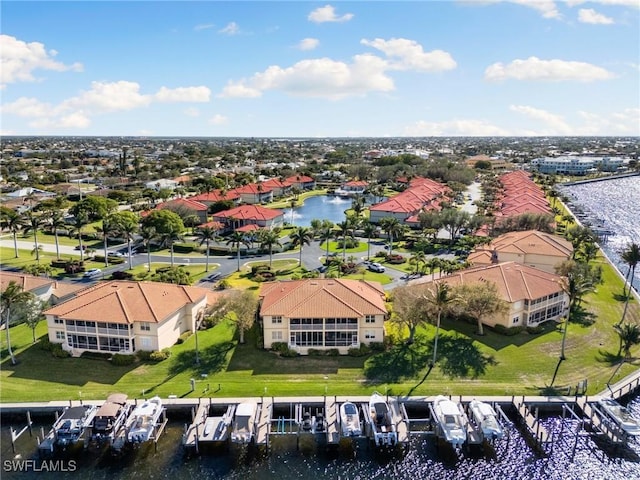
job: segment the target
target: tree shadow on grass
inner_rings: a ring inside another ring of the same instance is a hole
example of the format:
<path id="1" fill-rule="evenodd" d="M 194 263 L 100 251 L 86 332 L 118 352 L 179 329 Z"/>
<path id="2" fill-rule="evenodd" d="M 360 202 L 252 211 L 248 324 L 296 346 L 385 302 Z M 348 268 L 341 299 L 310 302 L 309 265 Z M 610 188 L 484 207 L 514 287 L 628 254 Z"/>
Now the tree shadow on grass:
<path id="1" fill-rule="evenodd" d="M 171 359 L 171 364 L 168 371 L 170 377 L 189 370 L 195 374 L 201 372 L 209 374 L 213 374 L 222 372 L 227 363 L 227 356 L 229 352 L 235 348 L 235 343 L 228 341 L 201 349 L 198 354 L 199 360 L 199 364 L 196 363 L 196 354 L 194 350 L 186 350 L 179 353 Z"/>
<path id="2" fill-rule="evenodd" d="M 596 320 L 596 316 L 594 313 L 587 311 L 584 307 L 580 306 L 576 306 L 573 311 L 571 315 L 571 323 L 580 325 L 584 327 L 588 327 L 594 324 Z"/>
<path id="3" fill-rule="evenodd" d="M 417 337 L 413 344 L 408 344 L 405 343 L 393 346 L 390 350 L 373 356 L 367 361 L 364 367 L 364 372 L 367 384 L 390 383 L 397 383 L 406 379 L 414 378 L 428 364 L 430 353 L 430 348 L 423 337 Z"/>
<path id="4" fill-rule="evenodd" d="M 438 355 L 440 359 L 438 363 L 443 373 L 451 378 L 468 377 L 474 379 L 485 374 L 488 366 L 498 364 L 493 356 L 484 354 L 474 345 L 472 339 L 458 335 L 453 336 L 441 337 Z"/>
<path id="5" fill-rule="evenodd" d="M 620 363 L 622 359 L 622 356 L 616 353 L 615 354 L 609 351 L 605 350 L 599 350 L 596 359 L 597 362 L 608 365 L 608 366 L 612 367 Z"/>

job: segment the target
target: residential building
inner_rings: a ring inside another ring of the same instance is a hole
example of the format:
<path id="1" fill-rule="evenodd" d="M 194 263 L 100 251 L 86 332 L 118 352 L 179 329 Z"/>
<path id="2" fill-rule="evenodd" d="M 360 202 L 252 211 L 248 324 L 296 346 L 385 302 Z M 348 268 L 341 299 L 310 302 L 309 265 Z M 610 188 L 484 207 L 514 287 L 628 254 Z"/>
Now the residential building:
<path id="1" fill-rule="evenodd" d="M 467 261 L 474 265 L 486 265 L 504 262 L 516 262 L 541 269 L 549 273 L 555 273 L 555 267 L 562 262 L 571 258 L 573 247 L 571 243 L 560 236 L 534 230 L 509 232 L 494 239 L 487 245 L 478 247 L 468 256 Z"/>
<path id="2" fill-rule="evenodd" d="M 447 186 L 435 181 L 420 177 L 411 180 L 408 187 L 400 193 L 380 203 L 374 205 L 370 207 L 370 217 L 369 219 L 371 223 L 379 223 L 383 218 L 390 217 L 396 218 L 401 222 L 407 222 L 411 226 L 417 223 L 417 215 L 423 211 L 434 210 L 439 210 L 441 202 L 447 200 L 450 190 Z"/>
<path id="3" fill-rule="evenodd" d="M 514 262 L 506 262 L 462 270 L 438 280 L 453 286 L 466 285 L 482 282 L 495 284 L 499 295 L 509 306 L 508 311 L 501 315 L 491 315 L 482 319 L 484 324 L 491 326 L 501 325 L 507 328 L 520 326 L 529 327 L 534 327 L 546 321 L 559 321 L 568 314 L 569 302 L 569 297 L 563 288 L 564 278 L 540 269 Z M 411 284 L 422 283 L 432 283 L 429 278 L 410 281 Z"/>
<path id="4" fill-rule="evenodd" d="M 203 203 L 197 201 L 192 198 L 179 198 L 165 202 L 164 202 L 156 206 L 155 210 L 167 209 L 177 211 L 186 211 L 198 218 L 198 223 L 205 223 L 208 219 L 208 207 Z"/>
<path id="5" fill-rule="evenodd" d="M 153 282 L 106 281 L 80 291 L 72 298 L 45 311 L 49 340 L 54 343 L 61 343 L 64 349 L 76 356 L 85 351 L 114 352 L 131 354 L 141 350 L 156 351 L 172 346 L 183 333 L 195 331 L 197 321 L 208 306 L 214 304 L 220 294 L 207 289 L 196 287 Z"/>
<path id="6" fill-rule="evenodd" d="M 216 213 L 212 215 L 212 221 L 219 222 L 224 225 L 225 232 L 239 228 L 249 224 L 253 224 L 261 228 L 273 228 L 277 226 L 282 226 L 284 222 L 284 213 L 280 210 L 271 209 L 257 205 L 241 205 L 234 208 Z"/>
<path id="7" fill-rule="evenodd" d="M 304 175 L 296 175 L 288 177 L 284 181 L 292 186 L 301 190 L 313 190 L 316 184 L 315 180 L 311 177 Z"/>
<path id="8" fill-rule="evenodd" d="M 0 291 L 4 291 L 11 281 L 20 286 L 22 291 L 31 293 L 47 304 L 55 304 L 67 298 L 77 291 L 82 290 L 86 286 L 68 282 L 59 281 L 44 277 L 15 272 L 3 271 L 0 277 Z"/>
<path id="9" fill-rule="evenodd" d="M 162 189 L 166 189 L 173 190 L 179 186 L 179 184 L 177 181 L 170 179 L 160 179 L 151 181 L 145 183 L 145 188 L 157 190 L 158 191 Z"/>
<path id="10" fill-rule="evenodd" d="M 380 283 L 359 280 L 339 279 L 306 279 L 302 280 L 263 283 L 260 290 L 260 320 L 263 328 L 264 346 L 268 349 L 276 342 L 284 342 L 301 354 L 308 354 L 310 349 L 326 350 L 335 348 L 342 354 L 347 354 L 349 349 L 359 347 L 361 343 L 382 342 L 384 338 L 384 322 L 388 316 L 385 301 L 385 294 Z"/>
<path id="11" fill-rule="evenodd" d="M 232 190 L 224 191 L 219 189 L 208 192 L 202 193 L 188 198 L 192 200 L 197 201 L 204 204 L 208 206 L 220 201 L 232 201 L 236 204 L 240 203 L 240 195 L 236 191 Z"/>
<path id="12" fill-rule="evenodd" d="M 261 183 L 252 183 L 233 189 L 239 195 L 242 203 L 254 204 L 267 203 L 273 201 L 273 190 Z"/>
<path id="13" fill-rule="evenodd" d="M 340 196 L 350 196 L 363 195 L 368 187 L 369 183 L 363 180 L 351 180 L 353 181 L 346 182 L 336 189 L 334 193 Z"/>

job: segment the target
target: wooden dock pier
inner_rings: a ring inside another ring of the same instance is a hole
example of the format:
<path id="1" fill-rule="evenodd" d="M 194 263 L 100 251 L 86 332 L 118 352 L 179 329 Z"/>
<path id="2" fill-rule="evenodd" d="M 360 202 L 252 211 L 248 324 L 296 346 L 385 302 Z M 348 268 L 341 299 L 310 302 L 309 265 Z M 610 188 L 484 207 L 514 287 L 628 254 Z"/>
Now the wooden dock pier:
<path id="1" fill-rule="evenodd" d="M 551 435 L 540 422 L 537 408 L 533 413 L 532 413 L 523 396 L 521 400 L 513 399 L 513 405 L 522 420 L 526 430 L 532 439 L 536 447 L 540 449 L 544 452 L 547 447 L 551 444 L 552 439 Z"/>

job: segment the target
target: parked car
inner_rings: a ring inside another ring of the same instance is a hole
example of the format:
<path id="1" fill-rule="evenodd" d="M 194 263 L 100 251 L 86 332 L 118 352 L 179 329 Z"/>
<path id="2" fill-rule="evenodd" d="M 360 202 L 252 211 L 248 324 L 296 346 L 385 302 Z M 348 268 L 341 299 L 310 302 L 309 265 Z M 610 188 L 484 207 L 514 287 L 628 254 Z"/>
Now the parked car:
<path id="1" fill-rule="evenodd" d="M 93 268 L 88 270 L 83 274 L 84 279 L 85 278 L 93 278 L 93 277 L 101 275 L 102 271 L 100 268 Z"/>
<path id="2" fill-rule="evenodd" d="M 87 249 L 87 246 L 86 245 L 82 245 L 82 247 L 79 245 L 77 245 L 73 248 L 76 250 L 80 250 L 82 249 L 83 251 Z"/>
<path id="3" fill-rule="evenodd" d="M 368 270 L 372 271 L 373 272 L 381 273 L 385 272 L 385 267 L 379 263 L 373 262 L 367 266 Z"/>
<path id="4" fill-rule="evenodd" d="M 111 257 L 123 257 L 124 255 L 124 254 L 118 251 L 110 251 L 109 253 L 108 251 L 108 256 Z"/>

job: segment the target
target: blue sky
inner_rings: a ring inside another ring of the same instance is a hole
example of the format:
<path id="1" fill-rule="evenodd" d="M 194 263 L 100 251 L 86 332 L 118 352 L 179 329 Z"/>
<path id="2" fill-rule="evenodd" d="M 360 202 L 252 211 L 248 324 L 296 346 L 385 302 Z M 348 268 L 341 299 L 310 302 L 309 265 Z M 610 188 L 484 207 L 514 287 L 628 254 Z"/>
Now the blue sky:
<path id="1" fill-rule="evenodd" d="M 3 1 L 1 5 L 0 57 L 1 133 L 5 135 L 106 135 L 287 137 L 420 136 L 640 135 L 640 0 L 493 0 L 385 2 L 241 1 L 219 2 L 118 1 L 106 2 Z"/>

